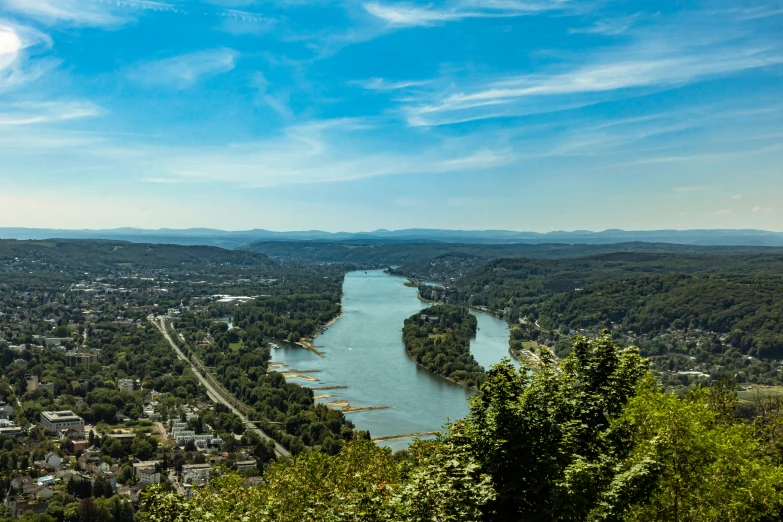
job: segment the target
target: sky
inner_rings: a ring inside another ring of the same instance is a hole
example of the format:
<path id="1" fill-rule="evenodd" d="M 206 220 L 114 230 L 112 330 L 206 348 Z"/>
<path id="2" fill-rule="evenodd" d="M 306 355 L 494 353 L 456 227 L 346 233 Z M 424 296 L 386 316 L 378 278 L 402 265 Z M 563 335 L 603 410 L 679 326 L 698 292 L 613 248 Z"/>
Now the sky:
<path id="1" fill-rule="evenodd" d="M 141 227 L 354 231 L 403 228 L 504 229 L 524 231 L 628 229 L 750 228 L 783 231 L 783 1 L 463 0 L 394 2 L 381 0 L 0 0 L 0 227 L 90 228 Z"/>

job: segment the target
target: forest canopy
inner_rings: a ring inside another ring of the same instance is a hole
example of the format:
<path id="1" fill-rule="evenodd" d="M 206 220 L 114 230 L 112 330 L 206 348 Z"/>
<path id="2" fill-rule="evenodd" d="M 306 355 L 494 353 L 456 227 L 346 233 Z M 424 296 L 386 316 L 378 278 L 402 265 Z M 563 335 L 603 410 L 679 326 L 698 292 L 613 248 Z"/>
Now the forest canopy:
<path id="1" fill-rule="evenodd" d="M 470 341 L 475 336 L 477 328 L 477 319 L 463 307 L 447 305 L 438 305 L 422 311 L 405 320 L 403 331 L 403 340 L 407 351 L 412 359 L 429 370 L 466 386 L 477 387 L 482 383 L 484 370 L 478 363 L 470 352 Z"/>

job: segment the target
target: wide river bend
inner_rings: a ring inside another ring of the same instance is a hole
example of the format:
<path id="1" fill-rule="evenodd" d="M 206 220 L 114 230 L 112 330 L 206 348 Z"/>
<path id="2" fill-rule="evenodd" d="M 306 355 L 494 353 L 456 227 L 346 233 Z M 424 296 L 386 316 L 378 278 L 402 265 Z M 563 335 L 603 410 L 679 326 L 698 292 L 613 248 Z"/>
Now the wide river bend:
<path id="1" fill-rule="evenodd" d="M 474 392 L 422 369 L 407 356 L 401 337 L 404 320 L 429 305 L 417 299 L 417 289 L 403 286 L 405 279 L 389 276 L 382 271 L 348 272 L 344 282 L 343 316 L 313 343 L 324 358 L 298 346 L 280 343 L 278 348 L 272 350 L 272 361 L 286 365 L 279 369 L 320 370 L 300 374 L 314 380 L 295 379 L 290 381 L 314 388 L 341 386 L 346 387 L 315 392 L 319 402 L 347 401 L 352 408 L 388 406 L 382 409 L 347 414 L 360 430 L 369 430 L 373 438 L 436 431 L 440 430 L 448 417 L 455 420 L 468 414 L 468 399 Z M 478 313 L 479 329 L 477 336 L 471 343 L 471 350 L 478 362 L 486 368 L 508 355 L 509 332 L 505 322 L 487 314 Z M 385 441 L 381 444 L 397 449 L 407 447 L 411 439 Z"/>

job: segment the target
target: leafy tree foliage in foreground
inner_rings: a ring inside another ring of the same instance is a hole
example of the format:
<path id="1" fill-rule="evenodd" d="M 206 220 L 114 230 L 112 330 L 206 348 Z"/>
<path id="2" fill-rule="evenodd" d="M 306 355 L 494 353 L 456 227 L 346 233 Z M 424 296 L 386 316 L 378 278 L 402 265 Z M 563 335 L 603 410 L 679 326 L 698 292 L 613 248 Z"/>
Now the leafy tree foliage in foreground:
<path id="1" fill-rule="evenodd" d="M 389 449 L 380 448 L 368 441 L 355 441 L 346 444 L 340 454 L 334 457 L 315 451 L 304 452 L 296 460 L 272 464 L 265 474 L 265 483 L 258 487 L 245 489 L 242 476 L 230 473 L 214 480 L 210 486 L 200 491 L 193 500 L 186 502 L 157 486 L 149 489 L 142 502 L 144 511 L 138 517 L 141 522 L 182 522 L 194 520 L 232 521 L 236 520 L 294 522 L 311 520 L 328 521 L 394 521 L 409 522 L 429 520 L 477 520 L 480 516 L 480 506 L 494 495 L 487 476 L 480 474 L 476 465 L 450 443 L 418 441 L 408 451 L 393 455 Z"/>
<path id="2" fill-rule="evenodd" d="M 766 415 L 751 423 L 736 416 L 736 398 L 730 381 L 680 397 L 666 393 L 654 383 L 636 349 L 619 349 L 608 336 L 598 339 L 575 338 L 573 352 L 559 364 L 545 352 L 541 370 L 531 376 L 526 369 L 516 370 L 506 361 L 490 369 L 481 394 L 472 398 L 469 417 L 449 427 L 449 434 L 436 441 L 418 441 L 407 451 L 394 454 L 365 441 L 348 442 L 336 457 L 313 451 L 269 466 L 262 486 L 245 489 L 239 475 L 223 475 L 188 502 L 155 487 L 146 495 L 139 521 L 168 522 L 192 520 L 303 521 L 463 521 L 712 522 L 773 522 L 783 515 L 783 474 L 779 422 Z"/>

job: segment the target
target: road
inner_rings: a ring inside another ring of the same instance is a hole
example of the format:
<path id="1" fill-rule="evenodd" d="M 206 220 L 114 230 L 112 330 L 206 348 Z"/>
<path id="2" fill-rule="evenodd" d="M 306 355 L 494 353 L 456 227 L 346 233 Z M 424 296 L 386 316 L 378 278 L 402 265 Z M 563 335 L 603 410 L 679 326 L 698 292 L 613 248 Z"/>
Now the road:
<path id="1" fill-rule="evenodd" d="M 286 457 L 291 456 L 289 452 L 260 429 L 253 424 L 238 410 L 221 396 L 214 388 L 204 377 L 173 341 L 165 325 L 163 317 L 157 317 L 150 315 L 147 319 L 157 327 L 164 337 L 169 343 L 179 358 L 189 364 L 193 372 L 201 383 L 207 390 L 210 397 L 214 402 L 222 404 L 239 417 L 245 426 L 247 430 L 254 432 L 265 440 L 274 442 L 275 446 L 275 453 L 280 457 Z"/>
<path id="2" fill-rule="evenodd" d="M 185 496 L 186 492 L 184 488 L 178 480 L 174 468 L 169 471 L 168 479 L 170 483 L 174 486 L 179 496 Z"/>

